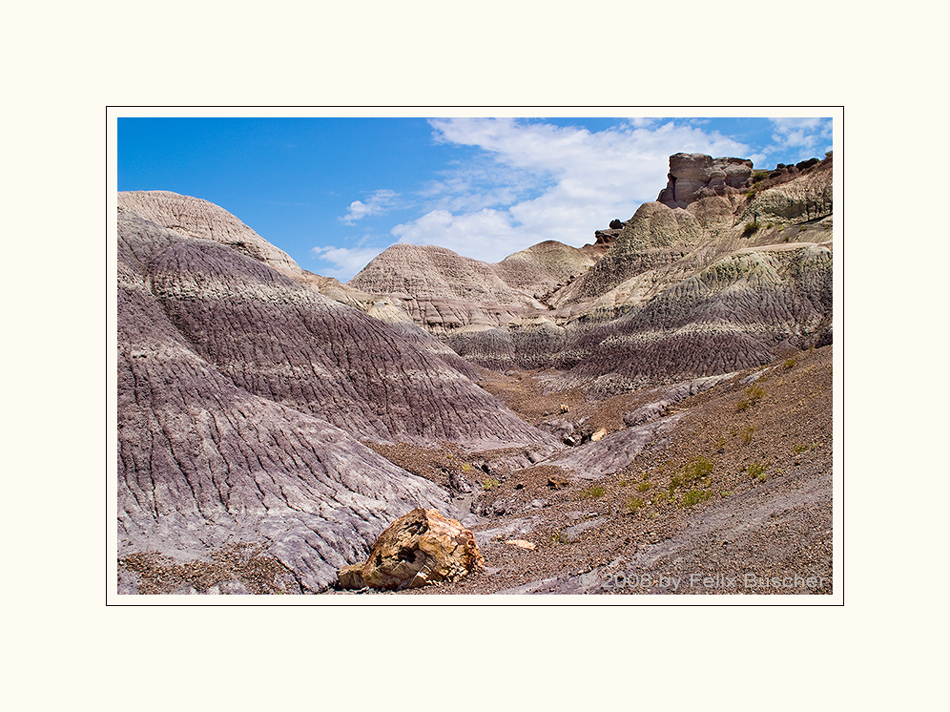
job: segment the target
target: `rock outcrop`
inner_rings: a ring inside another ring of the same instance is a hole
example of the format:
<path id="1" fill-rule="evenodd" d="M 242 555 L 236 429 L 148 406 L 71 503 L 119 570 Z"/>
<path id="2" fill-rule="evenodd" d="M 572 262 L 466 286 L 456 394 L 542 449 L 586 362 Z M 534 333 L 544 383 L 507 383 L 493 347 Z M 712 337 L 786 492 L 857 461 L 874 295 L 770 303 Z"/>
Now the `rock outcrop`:
<path id="1" fill-rule="evenodd" d="M 700 198 L 745 191 L 751 186 L 753 164 L 751 160 L 736 158 L 713 158 L 707 155 L 698 153 L 689 154 L 680 153 L 670 157 L 669 183 L 660 193 L 656 201 L 672 207 L 684 208 Z"/>
<path id="2" fill-rule="evenodd" d="M 483 567 L 483 561 L 473 533 L 454 520 L 446 518 L 434 509 L 417 508 L 392 523 L 379 537 L 365 563 L 343 567 L 338 573 L 338 582 L 342 588 L 409 589 L 446 581 L 456 581 Z"/>

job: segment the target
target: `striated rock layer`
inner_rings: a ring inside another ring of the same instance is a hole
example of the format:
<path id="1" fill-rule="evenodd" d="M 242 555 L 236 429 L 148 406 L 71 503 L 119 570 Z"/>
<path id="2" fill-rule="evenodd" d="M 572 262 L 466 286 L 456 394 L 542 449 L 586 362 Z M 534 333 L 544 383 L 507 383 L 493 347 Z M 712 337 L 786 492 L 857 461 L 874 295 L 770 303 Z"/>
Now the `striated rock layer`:
<path id="1" fill-rule="evenodd" d="M 555 243 L 541 243 L 492 266 L 463 258 L 446 250 L 398 245 L 378 257 L 347 286 L 387 294 L 402 304 L 416 324 L 441 338 L 468 361 L 489 368 L 555 368 L 565 371 L 563 385 L 595 384 L 608 392 L 743 369 L 771 361 L 781 349 L 827 343 L 831 341 L 832 289 L 832 156 L 770 172 L 753 172 L 750 160 L 678 153 L 670 158 L 670 182 L 657 201 L 642 204 L 630 219 L 596 235 L 600 244 L 579 250 Z M 411 278 L 405 278 L 410 261 L 414 267 Z"/>
<path id="2" fill-rule="evenodd" d="M 391 520 L 417 507 L 437 508 L 459 518 L 446 491 L 399 468 L 360 443 L 358 439 L 436 444 L 448 439 L 474 449 L 531 445 L 552 450 L 553 437 L 532 428 L 479 388 L 449 362 L 420 348 L 393 328 L 357 310 L 329 300 L 259 261 L 214 241 L 192 238 L 166 230 L 125 208 L 120 208 L 118 258 L 118 489 L 119 557 L 150 551 L 180 559 L 200 558 L 241 541 L 262 544 L 267 554 L 286 566 L 304 589 L 316 590 L 334 580 L 339 566 L 364 558 L 371 543 Z"/>

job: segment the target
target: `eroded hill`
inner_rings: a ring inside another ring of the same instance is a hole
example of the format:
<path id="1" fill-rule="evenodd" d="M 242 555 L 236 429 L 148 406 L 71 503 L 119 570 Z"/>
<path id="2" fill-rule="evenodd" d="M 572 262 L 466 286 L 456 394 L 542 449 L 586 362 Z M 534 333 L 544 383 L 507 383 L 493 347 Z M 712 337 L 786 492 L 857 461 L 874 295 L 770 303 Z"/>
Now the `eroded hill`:
<path id="1" fill-rule="evenodd" d="M 468 361 L 490 368 L 558 368 L 568 384 L 587 382 L 610 394 L 661 382 L 738 370 L 770 362 L 782 349 L 830 342 L 832 278 L 832 158 L 755 175 L 748 160 L 711 158 L 697 153 L 672 156 L 670 182 L 657 201 L 643 204 L 615 234 L 609 248 L 576 248 L 544 242 L 492 266 L 462 257 L 442 248 L 397 245 L 379 255 L 348 286 L 384 293 L 400 304 L 418 325 L 443 339 Z M 516 260 L 541 277 L 525 279 L 509 268 Z"/>
<path id="2" fill-rule="evenodd" d="M 715 593 L 826 593 L 831 591 L 832 395 L 832 158 L 756 173 L 748 161 L 681 153 L 671 158 L 669 185 L 624 223 L 616 221 L 580 250 L 549 240 L 490 265 L 439 248 L 396 245 L 375 259 L 347 285 L 307 272 L 235 217 L 208 202 L 164 192 L 120 193 L 118 223 L 119 588 L 122 593 L 310 593 L 331 591 L 337 567 L 361 561 L 387 523 L 416 507 L 433 507 L 473 528 L 489 568 L 465 581 L 422 592 L 463 593 L 706 593 L 710 591 L 617 587 L 617 573 L 653 578 L 725 571 L 763 577 L 807 573 L 824 583 L 799 590 L 722 590 Z"/>

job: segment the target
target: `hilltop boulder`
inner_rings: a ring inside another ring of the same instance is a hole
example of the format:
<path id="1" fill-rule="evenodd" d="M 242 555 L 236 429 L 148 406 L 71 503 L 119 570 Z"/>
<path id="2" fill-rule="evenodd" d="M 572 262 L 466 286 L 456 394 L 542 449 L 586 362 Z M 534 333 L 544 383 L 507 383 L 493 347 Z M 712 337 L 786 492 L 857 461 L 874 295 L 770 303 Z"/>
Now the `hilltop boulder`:
<path id="1" fill-rule="evenodd" d="M 753 164 L 751 160 L 728 157 L 715 159 L 708 155 L 697 153 L 690 154 L 678 153 L 670 157 L 669 181 L 667 187 L 659 194 L 657 201 L 671 207 L 685 207 L 701 198 L 716 195 L 723 195 L 744 190 L 751 186 L 751 180 Z"/>

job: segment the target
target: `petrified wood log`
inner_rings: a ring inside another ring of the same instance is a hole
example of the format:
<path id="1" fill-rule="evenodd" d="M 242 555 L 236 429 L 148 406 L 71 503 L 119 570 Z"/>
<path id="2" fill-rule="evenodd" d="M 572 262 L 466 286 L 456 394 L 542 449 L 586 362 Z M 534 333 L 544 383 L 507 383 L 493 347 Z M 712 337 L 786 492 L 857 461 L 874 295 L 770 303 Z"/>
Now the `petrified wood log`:
<path id="1" fill-rule="evenodd" d="M 354 566 L 345 567 L 339 571 L 339 583 L 345 587 L 367 586 L 373 588 L 398 589 L 414 588 L 441 581 L 454 581 L 482 568 L 483 564 L 473 533 L 454 520 L 445 518 L 437 510 L 417 508 L 392 523 L 380 536 L 358 576 Z"/>

